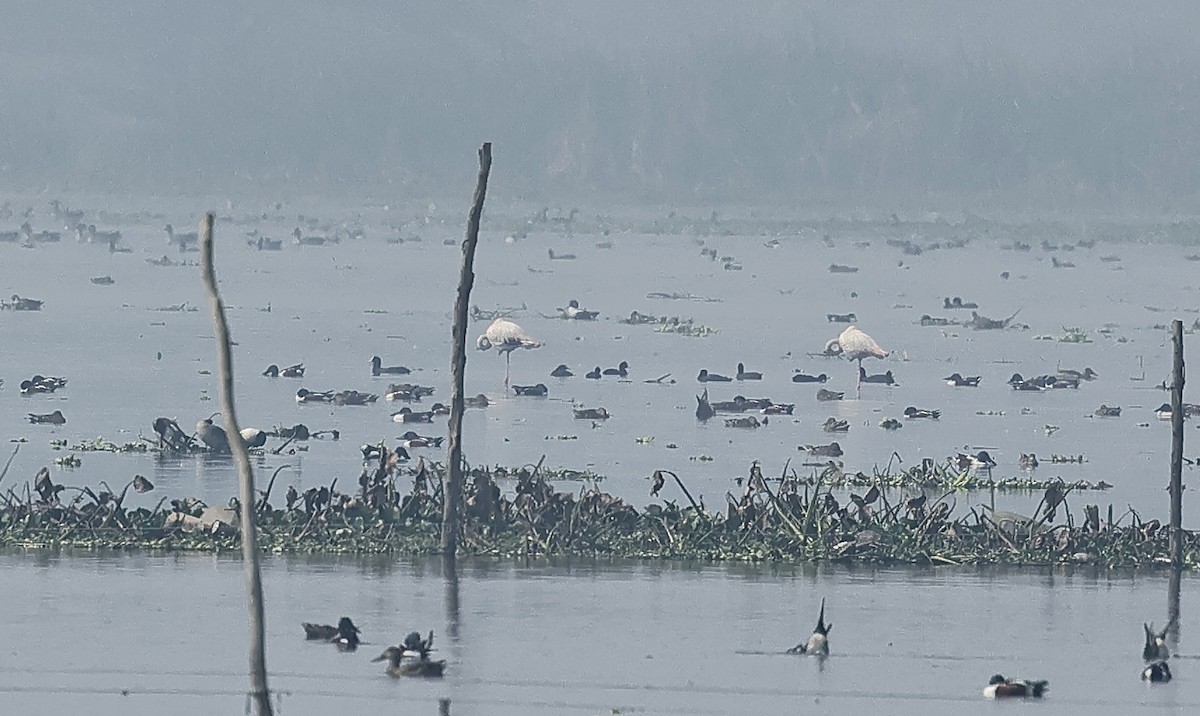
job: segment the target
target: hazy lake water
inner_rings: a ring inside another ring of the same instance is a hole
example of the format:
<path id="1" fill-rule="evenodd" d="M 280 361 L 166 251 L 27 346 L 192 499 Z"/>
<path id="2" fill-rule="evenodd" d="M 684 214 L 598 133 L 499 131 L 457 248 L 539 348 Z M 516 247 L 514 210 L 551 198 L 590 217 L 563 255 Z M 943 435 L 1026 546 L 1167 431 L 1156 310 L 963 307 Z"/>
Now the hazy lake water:
<path id="1" fill-rule="evenodd" d="M 884 240 L 903 237 L 925 244 L 959 233 L 949 228 L 862 227 L 818 229 L 702 237 L 655 233 L 648 219 L 608 235 L 537 232 L 506 244 L 511 227 L 484 230 L 472 302 L 484 308 L 527 305 L 514 318 L 546 346 L 513 356 L 513 383 L 547 383 L 546 399 L 517 398 L 503 391 L 504 360 L 471 350 L 466 392 L 488 394 L 497 404 L 465 416 L 466 456 L 476 464 L 585 466 L 606 477 L 601 487 L 643 505 L 654 468 L 672 469 L 715 510 L 755 459 L 769 475 L 806 460 L 796 446 L 830 441 L 819 425 L 832 414 L 853 424 L 840 441 L 849 471 L 882 466 L 897 452 L 905 465 L 985 446 L 1000 463 L 996 475 L 1016 475 L 1020 452 L 1039 454 L 1038 476 L 1108 481 L 1112 490 L 1070 497 L 1074 514 L 1090 501 L 1165 519 L 1169 426 L 1151 413 L 1168 396 L 1154 385 L 1169 377 L 1170 342 L 1158 324 L 1195 318 L 1197 273 L 1179 245 L 1104 243 L 1070 252 L 1017 251 L 975 226 L 968 248 L 904 256 Z M 433 714 L 437 697 L 452 697 L 455 713 L 792 713 L 805 708 L 958 714 L 993 708 L 978 697 L 991 673 L 1051 679 L 1054 713 L 1122 713 L 1140 705 L 1183 714 L 1200 703 L 1188 657 L 1176 662 L 1177 682 L 1150 690 L 1138 681 L 1141 621 L 1164 619 L 1166 576 L 1053 571 L 877 570 L 800 567 L 471 563 L 462 577 L 461 637 L 450 639 L 436 562 L 271 558 L 265 564 L 270 664 L 287 713 L 360 711 L 403 703 Z M 391 232 L 377 215 L 365 217 L 366 239 L 269 253 L 247 247 L 242 225 L 218 223 L 218 270 L 234 333 L 239 413 L 243 425 L 341 429 L 341 441 L 311 441 L 306 452 L 257 458 L 260 481 L 283 465 L 278 485 L 355 484 L 361 443 L 390 440 L 407 429 L 388 420 L 396 404 L 338 408 L 296 405 L 296 388 L 382 390 L 390 380 L 369 376 L 370 355 L 416 369 L 408 380 L 437 387 L 433 400 L 448 400 L 450 313 L 459 268 L 459 220 Z M 212 331 L 196 267 L 154 267 L 145 260 L 167 252 L 159 227 L 193 222 L 181 211 L 122 226 L 131 255 L 68 242 L 29 249 L 0 243 L 0 292 L 45 299 L 41 313 L 0 311 L 0 436 L 24 442 L 2 487 L 18 486 L 59 455 L 49 440 L 134 439 L 159 415 L 175 416 L 186 429 L 216 410 Z M 212 713 L 215 698 L 229 711 L 245 703 L 245 613 L 240 565 L 227 557 L 34 553 L 0 556 L 5 701 L 24 714 L 65 711 Z M 236 491 L 236 474 L 227 459 L 81 453 L 80 469 L 52 468 L 61 483 L 119 486 L 141 473 L 158 485 L 137 503 L 190 494 L 221 504 Z M 841 330 L 824 315 L 850 312 L 894 357 L 868 363 L 870 373 L 893 369 L 899 387 L 864 386 L 861 400 L 817 404 L 815 386 L 790 383 L 792 369 L 831 375 L 827 388 L 854 393 L 853 365 L 812 355 Z M 796 413 L 751 432 L 693 419 L 699 368 L 732 374 L 739 360 L 766 376 L 760 383 L 709 385 L 714 401 L 742 394 L 796 403 Z M 444 683 L 394 682 L 366 660 L 411 629 L 432 629 L 451 667 Z M 1017 311 L 1030 330 L 986 331 L 918 327 L 920 314 L 967 318 L 940 305 L 957 294 L 997 319 Z M 353 656 L 302 642 L 299 621 L 334 619 L 353 615 L 372 644 Z M 1013 371 L 1028 375 L 1086 366 L 1102 376 L 1078 390 L 1015 393 L 1004 382 Z M 822 596 L 829 599 L 835 656 L 824 663 L 779 654 L 809 633 Z M 720 332 L 699 340 L 616 322 L 633 311 L 692 318 Z M 16 386 L 33 373 L 66 376 L 70 386 L 51 396 L 21 397 Z M 876 426 L 908 405 L 942 410 L 939 422 L 908 422 L 896 433 Z M 573 297 L 603 316 L 591 324 L 545 318 Z M 304 380 L 262 378 L 266 364 L 301 361 L 309 368 Z M 571 418 L 571 402 L 608 408 L 614 417 L 600 426 Z M 631 363 L 630 382 L 584 380 L 587 369 Z M 62 428 L 28 425 L 25 414 L 58 409 L 69 419 Z M 1033 339 L 1061 335 L 1065 325 L 1085 328 L 1094 342 L 1079 345 Z M 977 390 L 948 388 L 940 379 L 954 371 L 984 377 Z M 1039 496 L 999 494 L 998 509 L 1030 510 Z M 699 241 L 744 267 L 736 272 L 701 256 Z M 1196 625 L 1185 607 L 1195 579 L 1184 583 L 1183 650 Z M 268 236 L 287 239 L 292 221 L 255 224 Z M 652 300 L 649 292 L 689 293 L 719 301 Z M 1089 417 L 1101 403 L 1123 406 L 1118 420 Z M 547 375 L 558 362 L 570 365 L 577 377 L 558 381 Z M 1052 453 L 1087 456 L 1082 464 L 1051 465 Z M 959 508 L 991 501 L 977 493 L 958 495 Z M 857 274 L 830 274 L 831 262 L 861 267 Z M 550 261 L 548 249 L 577 254 L 576 260 Z M 1076 263 L 1074 269 L 1053 269 L 1051 256 Z M 675 384 L 642 384 L 670 372 Z M 200 311 L 158 311 L 181 303 Z M 422 238 L 393 246 L 385 237 Z M 88 283 L 111 274 L 112 287 Z"/>
<path id="2" fill-rule="evenodd" d="M 815 709 L 859 713 L 991 714 L 997 706 L 983 701 L 980 691 L 992 673 L 1051 680 L 1051 693 L 1044 707 L 1057 714 L 1190 713 L 1200 705 L 1200 691 L 1186 639 L 1200 626 L 1194 611 L 1185 608 L 1180 628 L 1186 646 L 1174 661 L 1176 681 L 1156 688 L 1139 682 L 1141 621 L 1166 612 L 1166 574 L 1108 575 L 1096 570 L 869 569 L 616 563 L 466 563 L 459 585 L 458 638 L 449 635 L 440 562 L 382 559 L 267 558 L 264 569 L 269 663 L 273 688 L 283 692 L 281 714 L 350 713 L 402 709 L 407 713 L 436 713 L 438 698 L 450 698 L 453 714 L 793 713 Z M 88 713 L 238 713 L 244 705 L 246 637 L 241 566 L 233 557 L 9 554 L 0 556 L 3 646 L 0 683 L 7 711 L 29 714 Z M 449 660 L 444 682 L 395 681 L 369 660 L 412 629 L 434 630 L 440 657 Z M 332 621 L 352 614 L 368 643 L 351 655 L 303 639 L 300 621 Z M 782 653 L 809 634 L 821 596 L 828 599 L 832 655 L 824 661 Z M 1184 597 L 1195 592 L 1195 577 L 1184 578 Z"/>
<path id="3" fill-rule="evenodd" d="M 483 232 L 472 301 L 485 309 L 526 305 L 514 318 L 546 346 L 513 355 L 513 383 L 547 383 L 549 398 L 518 398 L 503 391 L 503 358 L 470 350 L 466 392 L 487 394 L 496 404 L 465 416 L 466 455 L 473 464 L 532 464 L 591 469 L 606 477 L 603 487 L 640 504 L 648 498 L 646 477 L 659 467 L 675 471 L 710 507 L 721 508 L 725 491 L 759 459 L 767 474 L 778 474 L 787 460 L 803 474 L 813 472 L 798 445 L 839 440 L 847 469 L 870 471 L 898 454 L 904 466 L 985 446 L 999 463 L 997 476 L 1016 475 L 1019 454 L 1033 451 L 1043 462 L 1036 476 L 1108 481 L 1113 490 L 1071 497 L 1076 512 L 1087 501 L 1165 518 L 1170 426 L 1151 412 L 1169 396 L 1153 387 L 1170 376 L 1168 333 L 1152 326 L 1196 316 L 1196 266 L 1182 246 L 1117 243 L 1053 254 L 1037 249 L 1018 253 L 978 228 L 865 226 L 745 236 L 657 235 L 624 230 L 605 235 L 536 233 L 507 244 L 508 229 Z M 286 243 L 282 252 L 260 252 L 246 245 L 245 225 L 218 223 L 218 270 L 233 329 L 241 424 L 265 427 L 303 422 L 313 429 L 340 429 L 342 441 L 311 441 L 306 452 L 259 459 L 263 475 L 286 464 L 278 483 L 304 486 L 356 479 L 360 444 L 394 438 L 406 429 L 387 418 L 398 404 L 337 408 L 295 404 L 297 388 L 384 391 L 389 378 L 369 376 L 371 355 L 415 369 L 407 379 L 438 389 L 424 404 L 448 400 L 450 314 L 460 261 L 458 220 L 396 232 L 369 215 L 361 219 L 368 238 L 325 247 L 299 247 L 287 241 L 291 224 L 260 222 L 253 227 Z M 0 289 L 47 300 L 43 312 L 0 312 L 0 436 L 27 438 L 8 478 L 27 479 L 56 456 L 48 441 L 104 437 L 119 442 L 150 434 L 155 416 L 176 416 L 185 430 L 217 410 L 211 325 L 196 266 L 154 267 L 145 261 L 166 251 L 160 219 L 122 227 L 131 255 L 68 241 L 29 249 L 0 244 Z M 228 460 L 88 454 L 81 467 L 55 477 L 67 483 L 124 483 L 136 472 L 150 477 L 162 490 L 141 500 L 184 493 L 221 503 L 235 492 L 236 477 Z M 827 323 L 826 313 L 856 312 L 859 325 L 894 353 L 887 361 L 867 361 L 870 373 L 892 369 L 899 387 L 865 386 L 860 400 L 818 404 L 815 386 L 789 382 L 794 369 L 831 375 L 826 387 L 853 396 L 855 368 L 847 361 L 812 356 L 844 326 Z M 760 383 L 708 384 L 714 401 L 745 395 L 796 403 L 795 413 L 756 430 L 728 429 L 719 418 L 700 425 L 693 416 L 699 368 L 733 374 L 739 361 L 765 375 Z M 921 313 L 967 320 L 969 312 L 940 309 L 947 295 L 978 302 L 984 315 L 1000 318 L 1017 311 L 1030 330 L 984 331 L 916 326 Z M 1004 383 L 1013 372 L 1030 375 L 1086 366 L 1102 376 L 1078 389 L 1033 394 L 1013 391 Z M 688 317 L 720 331 L 707 339 L 689 338 L 616 322 L 634 311 Z M 973 238 L 968 248 L 905 256 L 884 241 L 899 237 L 925 244 L 959 236 Z M 71 385 L 53 396 L 21 397 L 16 386 L 33 373 L 66 376 Z M 894 433 L 877 426 L 909 405 L 942 410 L 940 422 L 910 422 Z M 572 298 L 603 316 L 593 323 L 543 318 Z M 589 368 L 614 366 L 623 359 L 632 365 L 629 382 L 584 380 Z M 309 370 L 303 380 L 262 378 L 263 367 L 302 361 Z M 606 407 L 614 417 L 601 425 L 572 419 L 570 403 Z M 58 409 L 69 419 L 63 428 L 27 425 L 24 414 Z M 939 380 L 953 371 L 984 377 L 979 389 L 952 389 Z M 1062 335 L 1064 326 L 1081 326 L 1094 342 L 1076 345 L 1034 338 Z M 998 495 L 998 509 L 1031 509 L 1036 496 Z M 830 415 L 851 421 L 848 435 L 828 436 L 819 426 Z M 736 272 L 701 256 L 699 242 L 744 266 Z M 715 301 L 651 300 L 649 292 L 688 293 Z M 1090 417 L 1100 403 L 1124 408 L 1118 420 Z M 548 374 L 559 362 L 571 366 L 577 377 L 553 380 Z M 1050 465 L 1051 454 L 1086 456 L 1083 464 Z M 834 262 L 861 267 L 857 274 L 831 274 Z M 677 383 L 651 386 L 641 381 L 669 373 Z M 548 260 L 549 248 L 579 256 L 573 261 Z M 1072 261 L 1078 268 L 1052 269 L 1053 257 Z M 98 275 L 112 275 L 112 287 L 89 284 Z M 472 341 L 487 325 L 475 321 L 469 328 Z M 990 496 L 972 495 L 959 500 L 976 505 Z M 183 304 L 201 311 L 155 311 Z M 394 246 L 384 238 L 422 238 Z"/>

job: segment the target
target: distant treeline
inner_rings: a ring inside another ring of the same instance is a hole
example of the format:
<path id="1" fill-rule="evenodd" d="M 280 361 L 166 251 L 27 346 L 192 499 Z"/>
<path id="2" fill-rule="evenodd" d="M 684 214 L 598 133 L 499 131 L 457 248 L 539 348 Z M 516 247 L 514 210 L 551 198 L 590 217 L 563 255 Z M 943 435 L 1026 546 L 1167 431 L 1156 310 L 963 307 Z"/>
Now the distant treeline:
<path id="1" fill-rule="evenodd" d="M 982 48 L 963 38 L 933 50 L 895 42 L 903 27 L 876 44 L 851 18 L 807 18 L 785 6 L 769 6 L 787 19 L 772 31 L 769 13 L 749 13 L 728 33 L 716 26 L 729 17 L 667 17 L 674 4 L 657 8 L 639 37 L 596 10 L 573 7 L 566 20 L 539 6 L 487 7 L 466 18 L 444 9 L 383 5 L 340 13 L 313 3 L 306 13 L 244 7 L 231 22 L 201 23 L 198 10 L 145 10 L 136 17 L 98 5 L 55 18 L 53 9 L 17 11 L 22 25 L 0 55 L 6 66 L 0 90 L 0 189 L 175 190 L 352 191 L 364 186 L 431 194 L 470 185 L 475 147 L 484 139 L 496 142 L 498 189 L 519 196 L 601 193 L 645 200 L 846 200 L 862 203 L 927 196 L 1095 199 L 1113 196 L 1182 200 L 1200 196 L 1200 67 L 1192 53 L 1145 31 L 1112 52 L 1092 51 L 1067 63 L 1002 41 Z"/>

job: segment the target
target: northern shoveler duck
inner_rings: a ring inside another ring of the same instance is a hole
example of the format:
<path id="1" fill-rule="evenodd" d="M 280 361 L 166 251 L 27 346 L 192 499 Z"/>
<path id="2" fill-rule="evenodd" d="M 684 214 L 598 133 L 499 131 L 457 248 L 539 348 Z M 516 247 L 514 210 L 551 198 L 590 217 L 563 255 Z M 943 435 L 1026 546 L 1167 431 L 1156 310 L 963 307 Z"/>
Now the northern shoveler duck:
<path id="1" fill-rule="evenodd" d="M 49 376 L 44 376 L 36 373 L 30 380 L 33 384 L 43 386 L 51 389 L 50 392 L 58 389 L 65 388 L 68 382 L 65 378 Z"/>
<path id="2" fill-rule="evenodd" d="M 578 301 L 572 298 L 569 302 L 567 307 L 558 309 L 565 318 L 572 320 L 594 320 L 600 315 L 598 311 L 591 311 L 580 308 Z"/>
<path id="3" fill-rule="evenodd" d="M 374 403 L 378 400 L 379 395 L 371 393 L 364 393 L 354 390 L 344 390 L 334 394 L 331 402 L 336 405 L 343 406 L 362 406 Z"/>
<path id="4" fill-rule="evenodd" d="M 393 421 L 400 423 L 431 423 L 434 417 L 432 411 L 416 412 L 407 407 L 403 407 L 401 410 L 391 415 Z"/>
<path id="5" fill-rule="evenodd" d="M 1169 626 L 1164 628 L 1161 632 L 1156 632 L 1152 623 L 1144 623 L 1144 633 L 1145 639 L 1143 651 L 1143 660 L 1147 662 L 1160 661 L 1164 661 L 1170 657 L 1169 649 L 1166 643 L 1166 636 Z"/>
<path id="6" fill-rule="evenodd" d="M 815 376 L 803 373 L 804 372 L 796 372 L 791 379 L 793 383 L 826 383 L 829 377 L 824 373 Z"/>
<path id="7" fill-rule="evenodd" d="M 29 421 L 33 424 L 43 424 L 62 425 L 66 423 L 66 419 L 60 410 L 56 410 L 48 414 L 28 414 Z"/>
<path id="8" fill-rule="evenodd" d="M 824 432 L 831 433 L 848 432 L 850 426 L 848 420 L 841 420 L 831 416 L 825 422 L 822 427 L 823 427 Z"/>
<path id="9" fill-rule="evenodd" d="M 936 420 L 940 418 L 940 411 L 936 410 L 920 409 L 913 406 L 909 406 L 904 410 L 904 414 L 907 419 L 931 419 Z"/>
<path id="10" fill-rule="evenodd" d="M 726 427 L 737 428 L 757 428 L 766 423 L 767 419 L 760 423 L 755 416 L 745 416 L 743 417 L 731 418 L 725 419 L 724 423 Z"/>
<path id="11" fill-rule="evenodd" d="M 737 365 L 737 372 L 735 377 L 739 381 L 756 381 L 762 379 L 762 373 L 754 371 L 746 371 L 743 363 L 739 362 Z"/>
<path id="12" fill-rule="evenodd" d="M 469 408 L 488 408 L 491 404 L 490 399 L 485 394 L 481 393 L 473 397 L 468 397 L 464 398 L 464 407 Z"/>
<path id="13" fill-rule="evenodd" d="M 58 388 L 52 384 L 48 384 L 31 380 L 23 380 L 20 385 L 20 391 L 22 395 L 29 395 L 53 393 Z"/>
<path id="14" fill-rule="evenodd" d="M 837 442 L 833 442 L 827 445 L 806 445 L 804 448 L 811 456 L 839 457 L 844 454 L 840 446 Z"/>
<path id="15" fill-rule="evenodd" d="M 891 371 L 889 370 L 882 374 L 868 375 L 860 365 L 859 370 L 859 379 L 861 383 L 882 384 L 890 386 L 897 386 Z"/>
<path id="16" fill-rule="evenodd" d="M 436 402 L 430 406 L 430 412 L 435 416 L 448 416 L 451 411 L 450 407 L 439 402 Z M 465 404 L 466 400 L 464 400 L 464 408 Z"/>
<path id="17" fill-rule="evenodd" d="M 707 388 L 705 388 L 703 394 L 696 396 L 697 404 L 695 415 L 698 420 L 705 421 L 711 418 L 715 415 L 715 410 L 709 400 Z"/>
<path id="18" fill-rule="evenodd" d="M 1119 417 L 1122 409 L 1118 406 L 1109 406 L 1102 404 L 1095 412 L 1094 414 L 1099 417 Z"/>
<path id="19" fill-rule="evenodd" d="M 422 436 L 414 431 L 408 431 L 399 437 L 399 445 L 403 448 L 424 448 L 431 447 L 436 448 L 440 447 L 444 439 L 443 437 L 430 437 Z"/>
<path id="20" fill-rule="evenodd" d="M 324 641 L 336 644 L 341 651 L 354 651 L 360 643 L 359 635 L 360 631 L 348 617 L 341 617 L 337 626 L 324 625 L 308 623 L 302 623 L 307 640 L 315 640 Z"/>
<path id="21" fill-rule="evenodd" d="M 990 679 L 989 684 L 983 691 L 983 695 L 988 699 L 1005 698 L 1041 698 L 1048 689 L 1048 681 L 1009 680 L 997 673 Z"/>
<path id="22" fill-rule="evenodd" d="M 1167 683 L 1173 678 L 1167 661 L 1163 660 L 1154 662 L 1146 666 L 1141 673 L 1142 680 L 1154 683 Z"/>
<path id="23" fill-rule="evenodd" d="M 545 384 L 539 383 L 535 385 L 513 385 L 512 387 L 516 395 L 521 396 L 542 397 L 548 395 L 548 389 Z"/>
<path id="24" fill-rule="evenodd" d="M 390 384 L 385 392 L 385 400 L 392 401 L 398 400 L 410 402 L 419 402 L 423 396 L 430 396 L 434 394 L 435 388 L 408 383 L 403 383 L 401 384 Z"/>
<path id="25" fill-rule="evenodd" d="M 427 640 L 422 640 L 417 632 L 412 632 L 406 637 L 403 645 L 389 647 L 379 656 L 372 660 L 372 662 L 388 661 L 387 673 L 392 677 L 431 678 L 442 678 L 446 664 L 444 660 L 433 660 L 429 658 L 432 647 L 433 636 L 431 631 Z"/>
<path id="26" fill-rule="evenodd" d="M 955 296 L 953 299 L 945 297 L 943 307 L 945 309 L 976 309 L 980 306 L 975 302 L 964 302 L 961 297 Z"/>
<path id="27" fill-rule="evenodd" d="M 272 364 L 267 367 L 261 375 L 273 378 L 281 377 L 290 378 L 303 378 L 305 369 L 302 363 L 298 363 L 281 369 L 278 365 Z"/>
<path id="28" fill-rule="evenodd" d="M 389 375 L 407 375 L 411 373 L 410 369 L 404 366 L 382 366 L 382 359 L 378 356 L 373 356 L 371 360 L 372 370 L 371 368 L 372 376 Z"/>
<path id="29" fill-rule="evenodd" d="M 1059 377 L 1069 380 L 1082 381 L 1088 381 L 1095 380 L 1100 375 L 1088 366 L 1082 371 L 1067 369 L 1060 369 L 1056 372 Z"/>
<path id="30" fill-rule="evenodd" d="M 781 404 L 772 402 L 761 409 L 762 413 L 768 415 L 792 415 L 796 404 Z"/>
<path id="31" fill-rule="evenodd" d="M 833 401 L 838 401 L 842 400 L 844 396 L 844 392 L 827 390 L 822 388 L 817 391 L 816 398 L 817 400 L 822 402 Z"/>
<path id="32" fill-rule="evenodd" d="M 603 376 L 603 372 L 600 366 L 596 366 L 593 370 L 588 372 L 585 376 L 585 378 L 594 380 L 598 380 Z"/>
<path id="33" fill-rule="evenodd" d="M 965 377 L 956 372 L 944 378 L 948 385 L 955 387 L 978 387 L 981 380 L 981 376 L 975 376 Z"/>
<path id="34" fill-rule="evenodd" d="M 198 438 L 208 447 L 211 452 L 218 453 L 229 453 L 230 449 L 227 436 L 224 429 L 214 424 L 211 418 L 202 420 L 197 423 L 195 432 Z"/>
<path id="35" fill-rule="evenodd" d="M 611 417 L 607 410 L 602 406 L 597 408 L 577 408 L 573 409 L 573 414 L 575 419 L 599 420 L 605 420 Z"/>
<path id="36" fill-rule="evenodd" d="M 301 388 L 296 392 L 296 402 L 301 404 L 314 403 L 328 403 L 333 401 L 334 393 L 332 390 L 328 391 L 316 392 Z"/>
<path id="37" fill-rule="evenodd" d="M 611 376 L 628 377 L 629 362 L 623 360 L 619 364 L 617 368 L 607 368 L 602 371 L 603 375 Z"/>
<path id="38" fill-rule="evenodd" d="M 825 657 L 829 655 L 829 642 L 828 635 L 832 628 L 832 623 L 826 624 L 824 618 L 825 600 L 823 597 L 817 623 L 812 634 L 807 641 L 797 645 L 788 650 L 788 653 L 809 655 Z"/>
<path id="39" fill-rule="evenodd" d="M 1168 403 L 1163 403 L 1160 407 L 1155 410 L 1156 417 L 1161 420 L 1168 420 L 1172 418 L 1173 413 L 1172 406 Z M 24 392 L 24 384 L 22 384 L 22 392 Z"/>
<path id="40" fill-rule="evenodd" d="M 1026 454 L 1022 453 L 1018 463 L 1020 470 L 1029 471 L 1035 470 L 1038 466 L 1038 460 L 1035 454 Z"/>
<path id="41" fill-rule="evenodd" d="M 698 382 L 732 382 L 732 378 L 719 374 L 711 373 L 706 369 L 701 369 L 697 377 Z"/>
<path id="42" fill-rule="evenodd" d="M 970 468 L 985 469 L 990 469 L 996 466 L 997 463 L 992 459 L 986 450 L 981 450 L 974 455 L 958 453 L 955 458 L 958 469 L 965 470 Z"/>
<path id="43" fill-rule="evenodd" d="M 550 373 L 551 377 L 561 378 L 572 377 L 574 375 L 566 364 L 560 364 Z"/>

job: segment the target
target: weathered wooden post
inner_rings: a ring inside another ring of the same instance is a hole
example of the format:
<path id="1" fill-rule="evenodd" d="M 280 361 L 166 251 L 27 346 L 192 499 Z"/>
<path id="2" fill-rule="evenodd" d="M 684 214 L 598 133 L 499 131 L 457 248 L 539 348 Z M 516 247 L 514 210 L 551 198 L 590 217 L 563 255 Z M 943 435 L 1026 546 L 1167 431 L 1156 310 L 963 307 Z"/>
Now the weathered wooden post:
<path id="1" fill-rule="evenodd" d="M 486 142 L 479 150 L 479 170 L 462 250 L 462 261 L 452 329 L 453 337 L 451 405 L 449 429 L 448 467 L 443 488 L 443 518 L 441 542 L 444 571 L 454 571 L 459 530 L 460 505 L 463 485 L 461 428 L 464 409 L 464 379 L 466 359 L 467 326 L 470 295 L 474 280 L 473 265 L 483 207 L 491 163 L 491 142 Z"/>
<path id="2" fill-rule="evenodd" d="M 1174 320 L 1172 324 L 1172 339 L 1174 351 L 1173 372 L 1173 380 L 1171 388 L 1172 437 L 1171 467 L 1169 492 L 1171 501 L 1170 522 L 1170 547 L 1172 568 L 1178 570 L 1183 568 L 1182 504 L 1182 468 L 1184 435 L 1183 394 L 1185 375 L 1182 320 Z"/>
<path id="3" fill-rule="evenodd" d="M 233 374 L 230 337 L 222 300 L 219 295 L 213 262 L 213 213 L 207 213 L 201 221 L 200 232 L 201 270 L 214 322 L 217 349 L 219 398 L 228 441 L 239 476 L 240 525 L 243 561 L 247 581 L 250 628 L 250 655 L 251 695 L 257 716 L 270 716 L 272 712 L 269 696 L 265 658 L 265 631 L 263 598 L 255 518 L 256 497 L 248 451 L 241 437 L 235 411 L 233 391 Z"/>

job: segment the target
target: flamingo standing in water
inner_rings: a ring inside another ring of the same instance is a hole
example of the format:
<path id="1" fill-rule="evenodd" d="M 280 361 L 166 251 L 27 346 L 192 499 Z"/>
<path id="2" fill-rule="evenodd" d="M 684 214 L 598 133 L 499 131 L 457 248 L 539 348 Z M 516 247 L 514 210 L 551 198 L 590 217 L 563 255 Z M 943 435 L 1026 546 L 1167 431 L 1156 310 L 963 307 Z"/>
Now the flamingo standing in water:
<path id="1" fill-rule="evenodd" d="M 494 347 L 499 353 L 504 355 L 506 359 L 506 366 L 505 387 L 509 386 L 509 371 L 512 352 L 519 348 L 532 349 L 540 347 L 542 343 L 529 336 L 517 323 L 504 318 L 497 318 L 477 340 L 477 349 L 486 351 Z"/>
<path id="2" fill-rule="evenodd" d="M 859 377 L 856 387 L 859 397 L 861 393 L 862 359 L 870 357 L 885 358 L 890 354 L 875 342 L 875 340 L 852 324 L 844 330 L 837 338 L 827 342 L 826 351 L 842 355 L 851 360 L 857 361 L 859 366 Z"/>

